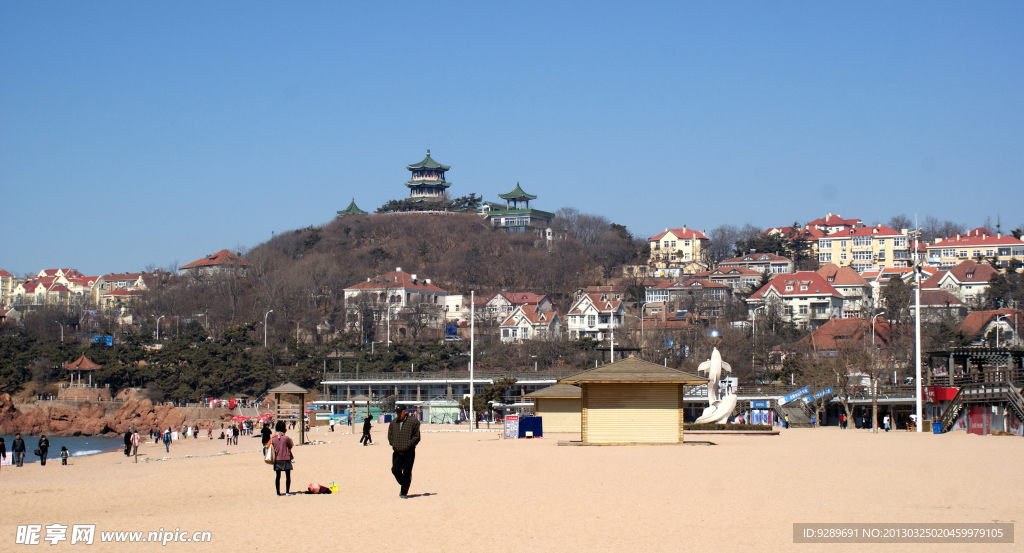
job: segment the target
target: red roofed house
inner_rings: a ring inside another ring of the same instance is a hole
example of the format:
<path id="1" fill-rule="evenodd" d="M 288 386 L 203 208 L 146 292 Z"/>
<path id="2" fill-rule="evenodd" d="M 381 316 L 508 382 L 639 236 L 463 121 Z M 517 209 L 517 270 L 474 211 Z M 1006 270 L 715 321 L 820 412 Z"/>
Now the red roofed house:
<path id="1" fill-rule="evenodd" d="M 727 285 L 735 291 L 753 291 L 762 278 L 763 273 L 752 269 L 748 269 L 744 267 L 734 267 L 726 268 L 721 266 L 711 271 L 706 271 L 692 275 L 693 277 L 709 281 L 714 283 Z"/>
<path id="2" fill-rule="evenodd" d="M 848 267 L 839 267 L 831 263 L 825 265 L 818 269 L 817 273 L 843 295 L 845 299 L 843 307 L 842 318 L 859 317 L 864 309 L 872 305 L 873 292 L 871 284 L 855 271 Z"/>
<path id="3" fill-rule="evenodd" d="M 942 269 L 923 281 L 921 287 L 922 291 L 933 290 L 944 290 L 950 293 L 958 299 L 969 305 L 975 305 L 981 302 L 988 288 L 991 277 L 997 273 L 996 269 L 987 264 L 979 264 L 971 260 L 966 260 L 947 271 Z"/>
<path id="4" fill-rule="evenodd" d="M 825 217 L 819 218 L 811 221 L 807 223 L 807 228 L 815 228 L 829 234 L 848 230 L 851 228 L 856 228 L 863 227 L 863 222 L 859 219 L 844 219 L 839 215 L 829 212 Z"/>
<path id="5" fill-rule="evenodd" d="M 406 335 L 407 323 L 410 317 L 420 317 L 425 326 L 431 328 L 440 328 L 443 324 L 447 292 L 432 284 L 430 279 L 420 279 L 417 275 L 404 272 L 399 267 L 394 271 L 378 276 L 344 289 L 347 315 L 346 327 L 351 330 L 362 328 L 366 331 L 368 321 L 362 320 L 364 310 L 369 309 L 373 314 L 375 324 L 387 324 L 390 319 L 392 325 L 398 325 L 397 335 L 401 337 Z"/>
<path id="6" fill-rule="evenodd" d="M 718 264 L 718 268 L 724 268 L 741 267 L 763 273 L 768 272 L 774 274 L 780 274 L 791 273 L 795 270 L 793 261 L 786 257 L 768 253 L 751 253 L 744 256 L 728 259 L 723 261 Z"/>
<path id="7" fill-rule="evenodd" d="M 833 356 L 845 347 L 869 346 L 873 342 L 878 352 L 883 352 L 887 349 L 890 332 L 890 322 L 881 316 L 876 319 L 873 328 L 870 320 L 861 318 L 839 319 L 831 319 L 800 340 L 796 344 L 799 349 L 809 349 L 824 357 Z M 872 341 L 872 329 L 875 335 Z"/>
<path id="8" fill-rule="evenodd" d="M 899 231 L 879 225 L 870 227 L 852 227 L 824 236 L 818 240 L 818 255 L 820 264 L 833 263 L 842 267 L 851 267 L 859 273 L 889 267 L 909 267 L 911 263 L 911 243 L 906 229 Z"/>
<path id="9" fill-rule="evenodd" d="M 694 280 L 665 281 L 646 288 L 645 311 L 651 313 L 659 313 L 663 315 L 683 310 L 704 317 L 718 317 L 733 294 L 733 288 L 726 284 L 716 283 L 708 280 L 692 279 Z"/>
<path id="10" fill-rule="evenodd" d="M 976 260 L 995 259 L 997 264 L 1004 268 L 1009 266 L 1011 260 L 1015 258 L 1019 261 L 1024 258 L 1024 241 L 1013 237 L 990 233 L 980 228 L 971 231 L 967 234 L 937 240 L 934 244 L 927 246 L 927 262 L 931 265 L 943 268 L 950 268 L 965 260 Z"/>
<path id="11" fill-rule="evenodd" d="M 757 310 L 763 307 L 775 310 L 786 322 L 791 322 L 800 328 L 816 328 L 830 319 L 841 317 L 846 298 L 820 275 L 812 271 L 802 271 L 789 275 L 779 275 L 747 299 L 748 307 L 752 318 L 757 317 Z"/>
<path id="12" fill-rule="evenodd" d="M 10 308 L 0 308 L 0 325 L 10 322 L 11 323 L 20 323 L 20 313 L 16 309 Z"/>
<path id="13" fill-rule="evenodd" d="M 567 315 L 566 324 L 570 338 L 577 339 L 587 337 L 600 341 L 610 337 L 611 329 L 622 327 L 625 305 L 621 299 L 617 299 L 609 293 L 583 293 L 571 306 Z"/>
<path id="14" fill-rule="evenodd" d="M 554 306 L 550 299 L 545 295 L 538 295 L 531 292 L 518 292 L 514 293 L 502 292 L 498 292 L 487 298 L 484 304 L 484 312 L 477 315 L 489 316 L 493 318 L 505 319 L 513 311 L 519 306 L 530 305 L 536 306 L 539 312 L 545 312 L 554 310 Z"/>
<path id="15" fill-rule="evenodd" d="M 966 337 L 973 338 L 972 345 L 978 345 L 990 340 L 996 347 L 1020 347 L 1022 341 L 1018 335 L 1018 331 L 1024 324 L 1024 312 L 1019 309 L 1003 308 L 1003 309 L 984 311 L 976 311 L 968 314 L 961 325 L 961 333 Z M 998 344 L 994 343 L 998 339 Z"/>
<path id="16" fill-rule="evenodd" d="M 650 257 L 648 264 L 655 269 L 653 276 L 672 277 L 704 271 L 710 268 L 705 258 L 710 241 L 704 233 L 684 227 L 677 229 L 667 229 L 649 240 L 650 246 Z"/>
<path id="17" fill-rule="evenodd" d="M 226 249 L 222 249 L 216 253 L 182 266 L 178 271 L 179 276 L 189 276 L 196 278 L 201 276 L 230 275 L 245 277 L 248 264 L 241 256 Z"/>
<path id="18" fill-rule="evenodd" d="M 945 290 L 926 290 L 922 289 L 920 299 L 922 322 L 936 323 L 942 321 L 957 321 L 962 320 L 968 315 L 968 307 L 956 297 Z M 911 302 L 910 307 L 911 317 L 915 309 L 915 303 Z"/>
<path id="19" fill-rule="evenodd" d="M 561 322 L 558 312 L 549 310 L 543 312 L 537 304 L 524 304 L 516 307 L 514 311 L 500 325 L 501 338 L 502 342 L 511 342 L 529 339 L 556 339 L 560 338 Z"/>

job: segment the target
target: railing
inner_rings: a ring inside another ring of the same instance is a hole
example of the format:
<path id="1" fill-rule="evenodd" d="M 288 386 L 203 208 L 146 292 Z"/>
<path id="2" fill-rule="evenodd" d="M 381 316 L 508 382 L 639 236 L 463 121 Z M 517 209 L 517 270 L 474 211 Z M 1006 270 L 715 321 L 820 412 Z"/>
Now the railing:
<path id="1" fill-rule="evenodd" d="M 469 380 L 469 371 L 427 371 L 423 372 L 413 372 L 337 373 L 326 372 L 323 382 L 338 381 L 358 381 L 381 380 L 395 381 L 410 380 Z M 479 372 L 474 372 L 474 381 L 493 380 L 502 378 L 533 379 L 557 379 L 567 377 L 582 372 L 582 370 L 574 368 L 563 370 L 553 370 L 549 369 L 534 371 L 530 368 L 519 371 Z"/>

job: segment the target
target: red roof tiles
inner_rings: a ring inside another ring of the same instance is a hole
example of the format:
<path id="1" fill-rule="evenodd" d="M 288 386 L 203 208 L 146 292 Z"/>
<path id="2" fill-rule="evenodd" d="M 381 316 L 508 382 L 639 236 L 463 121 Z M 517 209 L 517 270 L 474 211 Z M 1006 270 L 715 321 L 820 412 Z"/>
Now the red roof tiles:
<path id="1" fill-rule="evenodd" d="M 749 299 L 763 299 L 770 289 L 774 289 L 778 295 L 785 297 L 793 297 L 813 295 L 819 296 L 828 295 L 844 297 L 834 288 L 818 273 L 811 271 L 801 271 L 796 273 L 780 275 L 774 278 L 770 283 L 751 295 Z"/>
<path id="2" fill-rule="evenodd" d="M 248 266 L 248 263 L 238 255 L 226 249 L 222 249 L 216 253 L 192 262 L 180 268 L 185 269 L 212 266 Z"/>
<path id="3" fill-rule="evenodd" d="M 708 238 L 704 233 L 691 229 L 685 228 L 671 229 L 667 229 L 663 232 L 649 239 L 649 241 L 655 241 L 659 240 L 663 237 L 670 231 L 679 239 L 688 239 L 707 240 Z"/>

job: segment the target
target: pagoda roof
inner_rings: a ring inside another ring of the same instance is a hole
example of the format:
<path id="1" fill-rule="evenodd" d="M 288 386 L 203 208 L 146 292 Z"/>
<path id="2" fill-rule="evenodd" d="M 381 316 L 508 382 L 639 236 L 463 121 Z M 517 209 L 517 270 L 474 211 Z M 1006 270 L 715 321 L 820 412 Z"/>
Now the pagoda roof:
<path id="1" fill-rule="evenodd" d="M 503 199 L 510 200 L 520 200 L 524 199 L 528 200 L 532 200 L 537 198 L 537 196 L 528 194 L 523 191 L 517 181 L 516 187 L 510 192 L 506 194 L 500 194 L 499 197 Z"/>
<path id="2" fill-rule="evenodd" d="M 267 394 L 307 394 L 309 391 L 291 382 L 287 382 L 267 391 Z"/>
<path id="3" fill-rule="evenodd" d="M 708 380 L 697 375 L 669 368 L 642 360 L 634 357 L 630 357 L 559 380 L 560 384 L 674 384 L 697 385 L 706 384 Z"/>
<path id="4" fill-rule="evenodd" d="M 554 218 L 556 214 L 531 208 L 525 209 L 494 209 L 488 212 L 488 216 L 512 215 L 527 214 L 534 214 L 550 218 Z"/>
<path id="5" fill-rule="evenodd" d="M 348 207 L 343 210 L 338 211 L 337 214 L 340 215 L 366 214 L 368 213 L 360 209 L 355 203 L 353 198 L 351 202 Z"/>
<path id="6" fill-rule="evenodd" d="M 407 169 L 411 171 L 415 169 L 440 169 L 446 171 L 450 169 L 450 167 L 445 165 L 440 164 L 431 158 L 429 149 L 428 148 L 426 156 L 423 160 L 415 164 L 408 165 Z"/>
<path id="7" fill-rule="evenodd" d="M 90 360 L 83 354 L 73 362 L 65 363 L 64 367 L 68 370 L 87 371 L 93 371 L 101 369 L 102 366 L 96 364 Z"/>

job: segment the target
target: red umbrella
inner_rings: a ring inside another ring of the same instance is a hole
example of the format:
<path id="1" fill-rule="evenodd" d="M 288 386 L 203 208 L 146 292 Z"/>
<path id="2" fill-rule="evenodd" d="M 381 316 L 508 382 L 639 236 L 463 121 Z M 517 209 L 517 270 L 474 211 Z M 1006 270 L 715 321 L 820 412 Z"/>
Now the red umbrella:
<path id="1" fill-rule="evenodd" d="M 249 419 L 251 417 L 239 416 L 233 416 L 231 420 L 239 422 L 244 421 Z"/>
<path id="2" fill-rule="evenodd" d="M 258 420 L 263 421 L 268 420 L 274 418 L 274 415 L 271 413 L 263 413 L 265 414 L 260 415 L 258 419 Z"/>

